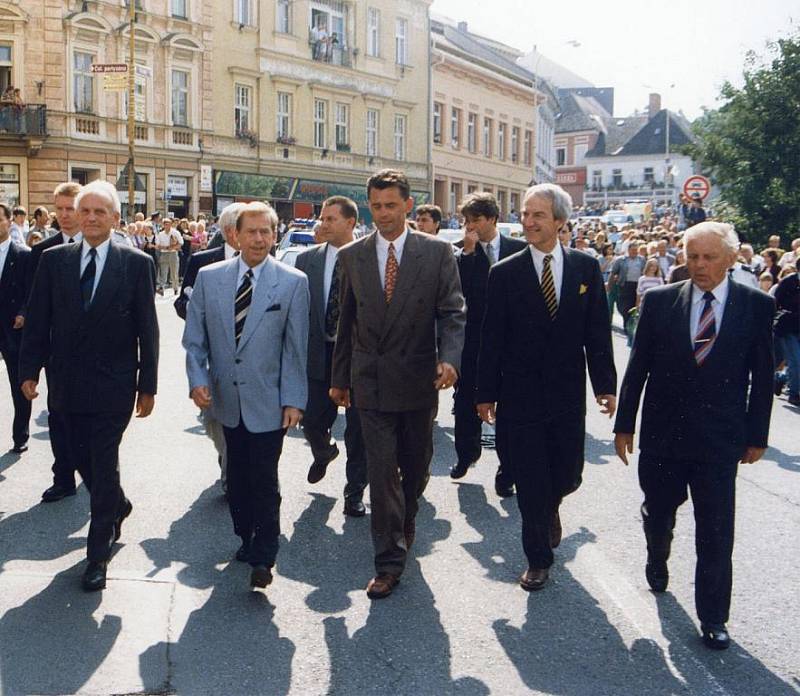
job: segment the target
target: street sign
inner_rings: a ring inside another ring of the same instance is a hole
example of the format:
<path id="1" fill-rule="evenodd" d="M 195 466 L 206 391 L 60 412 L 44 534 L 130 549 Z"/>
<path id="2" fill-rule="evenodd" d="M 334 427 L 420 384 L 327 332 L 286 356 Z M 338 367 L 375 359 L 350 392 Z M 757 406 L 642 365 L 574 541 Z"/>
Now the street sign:
<path id="1" fill-rule="evenodd" d="M 109 63 L 105 64 L 99 63 L 93 63 L 91 66 L 91 72 L 105 74 L 124 73 L 128 73 L 128 65 L 125 63 Z"/>
<path id="2" fill-rule="evenodd" d="M 684 182 L 683 189 L 683 193 L 688 197 L 694 199 L 699 199 L 703 200 L 709 195 L 711 188 L 711 184 L 708 178 L 701 175 L 693 175 Z"/>
<path id="3" fill-rule="evenodd" d="M 104 91 L 124 91 L 129 88 L 128 79 L 128 75 L 124 73 L 103 73 L 103 87 Z"/>

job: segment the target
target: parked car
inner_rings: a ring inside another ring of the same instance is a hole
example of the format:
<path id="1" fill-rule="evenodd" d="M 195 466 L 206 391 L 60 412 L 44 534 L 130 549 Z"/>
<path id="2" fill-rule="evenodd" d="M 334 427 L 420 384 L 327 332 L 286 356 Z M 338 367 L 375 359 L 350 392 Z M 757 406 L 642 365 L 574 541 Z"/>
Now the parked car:
<path id="1" fill-rule="evenodd" d="M 508 237 L 519 238 L 524 238 L 524 233 L 522 224 L 518 223 L 498 223 L 496 227 L 498 231 L 501 234 Z"/>
<path id="2" fill-rule="evenodd" d="M 607 211 L 600 219 L 607 225 L 613 225 L 617 227 L 622 227 L 626 225 L 633 224 L 634 221 L 632 216 L 622 211 Z"/>
<path id="3" fill-rule="evenodd" d="M 290 229 L 281 240 L 278 246 L 278 250 L 287 249 L 293 246 L 307 247 L 316 243 L 315 241 L 313 232 L 305 230 L 300 231 L 292 230 Z"/>

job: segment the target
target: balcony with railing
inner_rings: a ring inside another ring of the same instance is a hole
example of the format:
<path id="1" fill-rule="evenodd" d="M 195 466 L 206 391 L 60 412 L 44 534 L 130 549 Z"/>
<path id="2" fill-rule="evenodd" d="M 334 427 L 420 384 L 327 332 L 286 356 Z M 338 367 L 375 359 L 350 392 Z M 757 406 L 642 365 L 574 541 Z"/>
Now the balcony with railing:
<path id="1" fill-rule="evenodd" d="M 326 33 L 321 34 L 317 31 L 313 29 L 309 29 L 309 34 L 308 41 L 312 60 L 327 64 L 349 68 L 353 68 L 353 50 L 342 45 L 341 40 L 334 31 L 330 36 Z"/>
<path id="2" fill-rule="evenodd" d="M 46 105 L 40 104 L 32 104 L 23 106 L 0 104 L 0 135 L 31 137 L 41 138 L 47 135 L 47 118 Z"/>

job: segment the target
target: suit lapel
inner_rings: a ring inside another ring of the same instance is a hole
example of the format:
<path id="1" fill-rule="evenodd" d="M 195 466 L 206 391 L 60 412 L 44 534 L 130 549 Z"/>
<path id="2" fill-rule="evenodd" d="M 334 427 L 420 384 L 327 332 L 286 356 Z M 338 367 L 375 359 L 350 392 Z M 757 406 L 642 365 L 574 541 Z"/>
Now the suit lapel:
<path id="1" fill-rule="evenodd" d="M 521 256 L 519 260 L 521 271 L 518 275 L 519 282 L 522 286 L 522 296 L 527 303 L 532 314 L 538 318 L 540 322 L 544 322 L 548 327 L 552 322 L 544 300 L 540 284 L 531 253 L 528 253 Z M 514 263 L 517 262 L 515 258 Z"/>
<path id="2" fill-rule="evenodd" d="M 366 238 L 357 257 L 357 271 L 359 279 L 364 285 L 364 296 L 377 313 L 378 324 L 382 324 L 387 310 L 384 295 L 384 290 L 381 282 L 377 259 L 376 240 L 377 231 Z"/>
<path id="3" fill-rule="evenodd" d="M 703 364 L 704 366 L 715 360 L 715 356 L 722 355 L 730 355 L 727 347 L 733 339 L 736 333 L 736 327 L 740 325 L 737 317 L 741 309 L 741 296 L 735 281 L 729 279 L 728 284 L 728 293 L 724 307 L 722 319 L 717 336 L 712 347 Z"/>
<path id="4" fill-rule="evenodd" d="M 110 240 L 104 266 L 88 312 L 89 317 L 98 317 L 105 311 L 119 289 L 123 279 L 123 267 L 120 249 Z"/>
<path id="5" fill-rule="evenodd" d="M 691 334 L 691 313 L 692 285 L 691 281 L 684 281 L 674 305 L 675 319 L 673 323 L 674 329 L 678 333 L 677 340 L 677 344 L 681 349 L 678 357 L 682 356 L 684 360 L 690 361 L 693 366 L 698 367 L 694 357 L 694 347 Z"/>
<path id="6" fill-rule="evenodd" d="M 70 310 L 72 316 L 84 317 L 80 285 L 81 263 L 81 255 L 82 243 L 75 243 L 67 247 L 67 251 L 65 263 L 61 267 L 61 272 L 63 275 L 63 288 L 65 288 L 65 293 L 66 299 L 72 306 Z"/>
<path id="7" fill-rule="evenodd" d="M 3 268 L 0 271 L 0 289 L 4 289 L 10 284 L 13 271 L 13 267 L 16 262 L 17 251 L 13 242 L 10 242 Z"/>
<path id="8" fill-rule="evenodd" d="M 409 231 L 407 235 L 402 254 L 402 260 L 399 266 L 397 280 L 391 301 L 388 305 L 381 335 L 385 336 L 395 320 L 401 313 L 407 299 L 416 283 L 423 261 L 423 257 L 420 241 L 417 237 L 416 233 Z"/>
<path id="9" fill-rule="evenodd" d="M 509 247 L 511 246 L 506 238 L 501 234 L 500 235 L 499 256 L 498 261 L 501 260 L 514 253 L 514 250 Z"/>
<path id="10" fill-rule="evenodd" d="M 274 260 L 268 256 L 255 288 L 237 351 L 241 351 L 248 341 L 255 333 L 267 310 L 274 301 L 277 294 L 278 276 Z"/>
<path id="11" fill-rule="evenodd" d="M 321 298 L 319 303 L 317 303 L 317 311 L 315 319 L 319 325 L 320 331 L 324 333 L 324 329 L 326 305 L 326 299 L 324 289 L 324 282 L 325 264 L 328 244 L 326 243 L 316 248 L 312 254 L 309 263 L 307 275 L 309 280 L 309 288 L 311 297 L 317 297 Z"/>
<path id="12" fill-rule="evenodd" d="M 239 263 L 237 257 L 230 260 L 224 270 L 222 279 L 216 289 L 213 285 L 206 289 L 205 293 L 214 293 L 223 323 L 226 340 L 232 352 L 236 352 L 235 333 L 235 302 L 237 287 Z"/>
<path id="13" fill-rule="evenodd" d="M 557 313 L 554 324 L 558 330 L 566 328 L 575 317 L 575 309 L 578 303 L 579 295 L 580 275 L 577 260 L 574 255 L 578 253 L 562 247 L 562 270 L 561 287 Z"/>

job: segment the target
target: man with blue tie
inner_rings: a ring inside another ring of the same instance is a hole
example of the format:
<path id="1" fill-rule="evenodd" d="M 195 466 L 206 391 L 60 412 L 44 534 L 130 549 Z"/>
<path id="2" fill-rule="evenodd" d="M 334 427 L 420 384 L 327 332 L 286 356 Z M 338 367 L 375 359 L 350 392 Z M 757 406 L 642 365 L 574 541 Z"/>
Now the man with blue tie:
<path id="1" fill-rule="evenodd" d="M 646 578 L 653 592 L 665 592 L 669 581 L 668 562 L 677 508 L 687 499 L 687 487 L 691 492 L 695 511 L 697 560 L 695 580 L 695 601 L 704 643 L 712 649 L 726 649 L 731 641 L 726 627 L 731 599 L 736 475 L 739 463 L 750 464 L 760 460 L 767 446 L 773 391 L 773 330 L 774 300 L 764 293 L 729 279 L 727 272 L 737 258 L 738 239 L 730 224 L 705 222 L 686 230 L 685 243 L 689 280 L 648 291 L 643 299 L 635 340 L 620 394 L 620 405 L 614 429 L 616 452 L 627 465 L 627 455 L 633 452 L 633 436 L 641 394 L 646 382 L 641 421 L 639 479 L 645 498 L 641 508 L 647 548 Z"/>
<path id="2" fill-rule="evenodd" d="M 278 218 L 271 206 L 257 202 L 243 206 L 236 217 L 236 237 L 241 255 L 200 269 L 189 305 L 183 338 L 190 395 L 197 407 L 212 410 L 214 419 L 222 423 L 227 453 L 227 494 L 234 530 L 242 541 L 235 558 L 251 564 L 250 585 L 261 588 L 270 585 L 279 542 L 280 492 L 278 478 L 278 463 L 286 430 L 299 425 L 307 400 L 306 364 L 309 316 L 308 280 L 304 274 L 271 258 L 270 251 L 274 244 Z"/>

